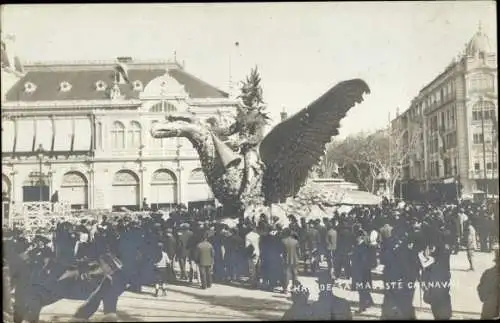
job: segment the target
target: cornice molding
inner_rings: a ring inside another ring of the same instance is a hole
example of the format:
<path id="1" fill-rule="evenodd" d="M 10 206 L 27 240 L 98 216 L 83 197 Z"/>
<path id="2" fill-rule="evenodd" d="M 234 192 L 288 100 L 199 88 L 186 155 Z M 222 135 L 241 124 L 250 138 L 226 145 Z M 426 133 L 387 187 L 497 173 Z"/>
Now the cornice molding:
<path id="1" fill-rule="evenodd" d="M 141 100 L 134 99 L 132 100 L 76 100 L 54 101 L 14 101 L 2 102 L 2 108 L 13 108 L 20 109 L 27 108 L 63 108 L 86 107 L 124 107 L 137 106 L 142 104 Z"/>
<path id="2" fill-rule="evenodd" d="M 26 72 L 37 71 L 56 70 L 95 70 L 112 69 L 116 66 L 117 62 L 116 60 L 82 60 L 76 61 L 36 61 L 24 63 L 24 68 Z M 132 69 L 155 69 L 162 68 L 166 70 L 171 69 L 183 69 L 182 65 L 177 62 L 166 60 L 135 60 L 127 62 L 127 66 Z"/>
<path id="3" fill-rule="evenodd" d="M 192 99 L 190 98 L 186 100 L 186 102 L 189 106 L 241 106 L 242 102 L 238 99 L 224 98 L 214 98 Z"/>

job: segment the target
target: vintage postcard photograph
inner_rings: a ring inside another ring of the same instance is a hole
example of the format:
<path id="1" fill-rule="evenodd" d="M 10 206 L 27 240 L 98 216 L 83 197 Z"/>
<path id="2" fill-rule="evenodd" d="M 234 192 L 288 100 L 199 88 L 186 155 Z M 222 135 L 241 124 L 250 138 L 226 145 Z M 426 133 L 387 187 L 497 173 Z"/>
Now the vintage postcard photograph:
<path id="1" fill-rule="evenodd" d="M 446 1 L 380 2 L 311 2 L 103 4 L 13 4 L 1 6 L 1 89 L 3 322 L 66 322 L 348 320 L 401 320 L 500 319 L 498 99 L 496 2 L 490 1 Z"/>

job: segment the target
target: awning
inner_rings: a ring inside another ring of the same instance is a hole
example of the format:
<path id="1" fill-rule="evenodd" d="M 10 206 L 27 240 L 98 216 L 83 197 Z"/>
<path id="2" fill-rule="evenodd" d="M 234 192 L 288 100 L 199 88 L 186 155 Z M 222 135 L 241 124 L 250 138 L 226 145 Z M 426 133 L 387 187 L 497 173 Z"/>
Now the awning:
<path id="1" fill-rule="evenodd" d="M 16 152 L 32 152 L 33 150 L 34 139 L 35 131 L 35 123 L 33 119 L 18 119 L 17 122 L 16 150 Z"/>
<path id="2" fill-rule="evenodd" d="M 75 124 L 74 127 L 75 131 L 75 135 L 73 149 L 75 151 L 87 151 L 91 149 L 91 144 L 92 132 L 90 119 L 86 118 L 86 119 L 74 119 Z"/>
<path id="3" fill-rule="evenodd" d="M 53 130 L 53 124 L 51 120 L 47 118 L 48 119 L 37 119 L 35 122 L 36 129 L 35 134 L 35 149 L 38 149 L 39 145 L 41 144 L 44 150 L 48 151 L 52 149 L 52 142 L 54 133 Z"/>
<path id="4" fill-rule="evenodd" d="M 340 189 L 336 189 L 329 192 L 326 198 L 322 199 L 327 201 L 331 204 L 337 204 L 360 205 L 376 205 L 381 203 L 382 199 L 381 197 L 365 191 L 353 190 Z"/>
<path id="5" fill-rule="evenodd" d="M 73 133 L 73 127 L 72 120 L 66 119 L 56 119 L 54 123 L 55 129 L 54 151 L 71 151 L 71 144 Z"/>
<path id="6" fill-rule="evenodd" d="M 358 205 L 376 205 L 381 203 L 382 199 L 381 197 L 368 192 L 363 191 L 351 190 L 346 190 L 341 200 L 341 204 Z"/>
<path id="7" fill-rule="evenodd" d="M 2 142 L 2 152 L 13 152 L 15 136 L 15 125 L 13 120 L 3 120 L 2 123 L 2 132 L 1 136 Z"/>

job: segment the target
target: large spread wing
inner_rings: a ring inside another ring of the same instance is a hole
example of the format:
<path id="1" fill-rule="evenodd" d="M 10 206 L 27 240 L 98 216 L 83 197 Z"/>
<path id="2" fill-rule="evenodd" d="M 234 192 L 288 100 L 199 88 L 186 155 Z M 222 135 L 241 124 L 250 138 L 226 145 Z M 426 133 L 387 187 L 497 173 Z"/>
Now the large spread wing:
<path id="1" fill-rule="evenodd" d="M 340 122 L 354 105 L 362 101 L 364 93 L 371 93 L 368 86 L 362 79 L 352 79 L 336 85 L 307 107 L 278 125 L 269 132 L 260 145 L 260 155 L 266 167 L 263 179 L 263 187 L 266 203 L 274 203 L 283 202 L 287 197 L 295 195 L 305 182 L 310 170 L 320 159 L 323 155 L 326 144 L 331 141 L 331 137 L 339 133 Z"/>

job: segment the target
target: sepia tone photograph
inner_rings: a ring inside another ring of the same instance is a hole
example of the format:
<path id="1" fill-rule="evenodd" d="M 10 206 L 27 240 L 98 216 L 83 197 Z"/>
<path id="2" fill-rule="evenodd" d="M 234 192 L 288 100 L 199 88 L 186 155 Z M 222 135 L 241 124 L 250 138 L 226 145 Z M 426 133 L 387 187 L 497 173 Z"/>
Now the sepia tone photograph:
<path id="1" fill-rule="evenodd" d="M 108 4 L 14 4 L 1 6 L 1 88 L 3 321 L 13 323 L 62 322 L 350 320 L 403 320 L 500 319 L 497 17 L 495 1 L 418 1 L 410 2 L 300 2 Z"/>

